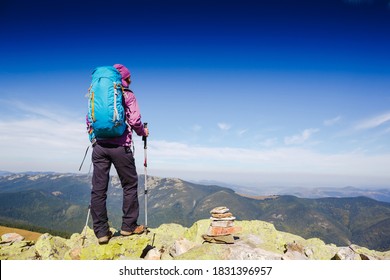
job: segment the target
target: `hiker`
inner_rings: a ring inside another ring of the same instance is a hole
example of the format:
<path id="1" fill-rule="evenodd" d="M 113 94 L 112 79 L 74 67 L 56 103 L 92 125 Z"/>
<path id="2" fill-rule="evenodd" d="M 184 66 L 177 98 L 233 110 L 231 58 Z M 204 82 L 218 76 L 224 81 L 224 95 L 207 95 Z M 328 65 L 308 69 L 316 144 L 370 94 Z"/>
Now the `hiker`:
<path id="1" fill-rule="evenodd" d="M 91 198 L 91 213 L 93 221 L 93 229 L 95 234 L 98 239 L 99 244 L 106 244 L 112 236 L 112 234 L 109 228 L 106 204 L 107 193 L 109 180 L 109 172 L 112 164 L 114 165 L 122 185 L 123 191 L 123 204 L 122 208 L 123 212 L 121 230 L 120 232 L 122 236 L 128 236 L 134 234 L 142 234 L 145 230 L 145 226 L 137 224 L 139 214 L 138 187 L 138 177 L 131 147 L 132 141 L 132 129 L 139 136 L 147 137 L 150 133 L 141 121 L 140 111 L 134 94 L 129 88 L 131 81 L 130 71 L 124 66 L 120 64 L 115 64 L 113 71 L 118 70 L 120 74 L 116 73 L 119 77 L 119 84 L 121 81 L 123 91 L 122 102 L 126 127 L 122 135 L 115 137 L 94 138 L 93 131 L 92 118 L 87 116 L 87 127 L 93 147 L 92 159 L 93 167 L 93 172 Z"/>

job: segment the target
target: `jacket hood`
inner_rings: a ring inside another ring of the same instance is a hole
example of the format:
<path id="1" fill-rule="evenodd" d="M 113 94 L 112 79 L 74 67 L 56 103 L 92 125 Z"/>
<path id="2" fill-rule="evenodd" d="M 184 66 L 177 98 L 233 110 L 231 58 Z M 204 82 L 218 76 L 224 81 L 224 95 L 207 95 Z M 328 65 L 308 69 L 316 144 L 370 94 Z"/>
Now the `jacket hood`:
<path id="1" fill-rule="evenodd" d="M 129 87 L 129 83 L 125 82 L 127 81 L 125 80 L 131 76 L 131 74 L 128 68 L 121 64 L 114 64 L 113 66 L 119 71 L 122 77 L 122 85 L 127 88 Z"/>

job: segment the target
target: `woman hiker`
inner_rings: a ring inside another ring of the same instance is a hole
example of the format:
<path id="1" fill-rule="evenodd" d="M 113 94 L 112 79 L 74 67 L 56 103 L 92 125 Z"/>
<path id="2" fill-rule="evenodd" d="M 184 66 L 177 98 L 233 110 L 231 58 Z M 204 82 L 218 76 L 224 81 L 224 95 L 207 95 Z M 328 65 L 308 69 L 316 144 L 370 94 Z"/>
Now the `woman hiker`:
<path id="1" fill-rule="evenodd" d="M 114 67 L 118 70 L 122 77 L 123 95 L 123 104 L 127 126 L 126 130 L 121 136 L 113 138 L 107 138 L 103 140 L 98 140 L 93 145 L 92 161 L 93 165 L 93 172 L 91 198 L 91 214 L 93 221 L 93 229 L 95 234 L 98 239 L 99 244 L 106 244 L 112 236 L 110 229 L 109 230 L 106 202 L 109 179 L 109 172 L 112 164 L 114 165 L 122 185 L 123 191 L 123 204 L 122 208 L 123 212 L 121 230 L 120 232 L 122 236 L 128 236 L 134 234 L 142 234 L 145 230 L 145 226 L 137 224 L 139 214 L 138 187 L 138 177 L 136 169 L 135 162 L 131 148 L 132 140 L 132 129 L 139 136 L 143 136 L 147 137 L 149 133 L 147 128 L 143 125 L 139 108 L 134 94 L 129 88 L 131 81 L 130 71 L 124 66 L 120 64 L 115 64 Z M 87 118 L 87 128 L 90 132 L 91 125 Z"/>

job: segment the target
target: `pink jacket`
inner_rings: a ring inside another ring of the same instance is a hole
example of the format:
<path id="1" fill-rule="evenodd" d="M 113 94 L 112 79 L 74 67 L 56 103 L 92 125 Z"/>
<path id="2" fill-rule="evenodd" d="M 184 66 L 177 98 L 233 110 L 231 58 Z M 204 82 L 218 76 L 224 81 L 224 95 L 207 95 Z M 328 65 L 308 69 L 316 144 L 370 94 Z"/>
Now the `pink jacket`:
<path id="1" fill-rule="evenodd" d="M 141 116 L 137 101 L 133 92 L 125 87 L 123 95 L 123 103 L 125 111 L 127 125 L 127 128 L 122 136 L 117 137 L 103 140 L 97 140 L 98 143 L 105 144 L 123 146 L 130 146 L 132 142 L 132 130 L 134 130 L 138 136 L 146 136 L 145 133 L 143 124 L 141 121 Z M 90 131 L 91 125 L 88 119 L 88 114 L 86 118 L 87 127 L 87 131 Z"/>

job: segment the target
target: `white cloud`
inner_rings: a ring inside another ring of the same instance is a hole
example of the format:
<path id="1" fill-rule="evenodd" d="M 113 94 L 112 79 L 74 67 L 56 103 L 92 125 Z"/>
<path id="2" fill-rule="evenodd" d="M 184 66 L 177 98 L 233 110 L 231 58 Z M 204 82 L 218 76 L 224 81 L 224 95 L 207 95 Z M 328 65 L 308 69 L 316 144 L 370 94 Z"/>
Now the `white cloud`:
<path id="1" fill-rule="evenodd" d="M 76 171 L 81 160 L 85 149 L 89 143 L 84 122 L 81 118 L 73 113 L 56 108 L 51 109 L 31 105 L 31 106 L 18 102 L 7 102 L 6 106 L 12 104 L 12 110 L 16 111 L 18 115 L 12 114 L 13 117 L 4 115 L 0 118 L 1 143 L 0 150 L 1 157 L 0 162 L 0 169 L 13 171 L 14 170 L 24 171 L 27 170 L 46 171 L 44 170 L 69 172 L 72 170 Z"/>
<path id="2" fill-rule="evenodd" d="M 207 179 L 214 174 L 220 174 L 219 180 L 230 179 L 244 182 L 246 174 L 252 173 L 251 179 L 262 180 L 261 174 L 277 174 L 283 176 L 295 177 L 290 174 L 322 174 L 323 182 L 334 177 L 327 174 L 335 174 L 341 176 L 368 176 L 372 178 L 384 177 L 389 181 L 388 168 L 390 161 L 390 154 L 368 155 L 363 152 L 325 154 L 293 146 L 280 148 L 275 147 L 277 139 L 267 139 L 263 142 L 265 149 L 198 146 L 190 145 L 179 142 L 172 142 L 159 140 L 153 137 L 148 141 L 148 172 L 151 176 L 158 171 L 164 171 L 161 175 L 169 173 L 175 176 L 192 172 L 197 173 L 198 179 Z M 77 172 L 86 148 L 89 143 L 85 130 L 84 120 L 73 113 L 58 108 L 51 110 L 43 108 L 18 106 L 18 110 L 23 117 L 16 119 L 5 118 L 3 114 L 0 120 L 0 143 L 0 170 L 19 171 L 33 170 L 40 171 Z M 300 134 L 286 138 L 286 143 L 294 144 L 306 142 L 319 129 L 306 129 Z M 143 154 L 141 138 L 135 137 L 136 152 L 135 154 L 138 171 L 142 172 Z M 83 171 L 87 170 L 90 163 L 90 156 L 88 156 L 84 165 Z"/>
<path id="3" fill-rule="evenodd" d="M 330 119 L 324 121 L 323 124 L 326 126 L 332 126 L 338 123 L 339 121 L 340 123 L 341 117 L 342 116 L 337 116 L 337 117 Z"/>
<path id="4" fill-rule="evenodd" d="M 177 142 L 154 141 L 149 144 L 150 161 L 153 161 L 153 169 L 159 171 L 163 170 L 171 174 L 193 174 L 197 173 L 198 179 L 203 179 L 207 176 L 211 176 L 215 179 L 226 181 L 234 180 L 238 183 L 244 184 L 250 179 L 257 178 L 259 185 L 263 179 L 259 174 L 269 178 L 272 173 L 276 183 L 278 175 L 281 182 L 285 178 L 294 178 L 294 182 L 306 182 L 310 181 L 313 185 L 318 184 L 337 184 L 336 178 L 348 178 L 348 180 L 340 181 L 339 184 L 345 184 L 359 182 L 358 178 L 362 179 L 361 183 L 368 184 L 371 179 L 375 181 L 386 182 L 390 179 L 387 170 L 390 163 L 390 154 L 368 155 L 362 152 L 325 154 L 301 148 L 294 147 L 266 149 L 262 150 L 241 148 L 193 146 Z M 252 174 L 247 179 L 245 174 Z M 320 181 L 315 180 L 321 177 Z"/>
<path id="5" fill-rule="evenodd" d="M 356 130 L 362 130 L 375 128 L 384 124 L 390 121 L 390 112 L 389 112 L 379 115 L 373 117 L 362 121 L 358 123 L 355 127 Z"/>
<path id="6" fill-rule="evenodd" d="M 245 133 L 246 134 L 248 130 L 249 129 L 242 129 L 244 130 L 239 130 L 237 133 L 237 134 L 239 137 L 243 137 Z"/>
<path id="7" fill-rule="evenodd" d="M 218 169 L 218 163 L 222 166 L 230 166 L 234 169 L 239 169 L 243 167 L 248 167 L 253 170 L 284 171 L 309 171 L 341 173 L 351 174 L 376 170 L 387 175 L 387 167 L 390 162 L 390 155 L 376 155 L 368 156 L 361 152 L 338 154 L 323 154 L 306 149 L 290 147 L 288 148 L 278 148 L 262 150 L 241 148 L 192 146 L 182 143 L 155 140 L 149 144 L 151 156 L 162 162 L 170 162 L 180 165 L 185 161 L 189 168 L 209 168 L 211 165 Z M 208 161 L 207 165 L 199 165 L 198 162 Z M 370 165 L 377 161 L 374 166 Z M 356 168 L 360 166 L 362 169 Z"/>
<path id="8" fill-rule="evenodd" d="M 230 125 L 226 123 L 219 123 L 217 124 L 219 128 L 219 129 L 223 131 L 227 131 L 231 129 L 231 125 Z"/>
<path id="9" fill-rule="evenodd" d="M 284 141 L 286 145 L 297 145 L 302 144 L 308 140 L 313 134 L 319 131 L 319 129 L 305 129 L 302 133 L 287 137 L 286 136 Z"/>

